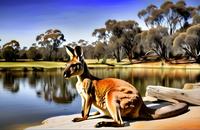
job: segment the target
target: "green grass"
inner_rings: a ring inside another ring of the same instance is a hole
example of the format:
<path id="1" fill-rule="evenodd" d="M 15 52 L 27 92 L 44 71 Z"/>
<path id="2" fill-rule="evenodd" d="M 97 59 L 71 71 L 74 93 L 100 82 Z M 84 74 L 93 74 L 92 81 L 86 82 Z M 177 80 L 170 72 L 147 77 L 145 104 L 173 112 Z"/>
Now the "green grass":
<path id="1" fill-rule="evenodd" d="M 126 59 L 121 62 L 117 63 L 116 60 L 110 59 L 107 60 L 107 64 L 101 64 L 101 61 L 98 62 L 96 59 L 87 59 L 85 60 L 89 67 L 94 67 L 92 68 L 99 67 L 97 68 L 104 67 L 102 68 L 108 67 L 114 68 L 113 67 L 119 68 L 124 67 L 141 68 L 165 68 L 172 69 L 170 68 L 192 69 L 200 69 L 200 65 L 198 64 L 169 64 L 165 63 L 162 67 L 161 62 L 141 63 L 135 64 L 130 64 L 130 62 Z M 29 61 L 27 62 L 0 62 L 0 70 L 8 69 L 17 70 L 28 70 L 39 69 L 37 70 L 60 68 L 65 68 L 65 62 L 59 62 L 41 61 Z"/>
<path id="2" fill-rule="evenodd" d="M 65 67 L 65 63 L 63 62 L 56 62 L 40 61 L 35 61 L 31 62 L 0 62 L 0 68 L 43 68 L 47 69 L 56 68 L 63 68 Z"/>

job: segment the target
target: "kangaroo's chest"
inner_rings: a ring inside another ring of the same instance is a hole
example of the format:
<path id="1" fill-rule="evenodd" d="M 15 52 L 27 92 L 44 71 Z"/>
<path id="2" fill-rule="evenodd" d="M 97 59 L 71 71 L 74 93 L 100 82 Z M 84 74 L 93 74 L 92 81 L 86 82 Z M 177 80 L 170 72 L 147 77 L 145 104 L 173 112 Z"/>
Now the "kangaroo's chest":
<path id="1" fill-rule="evenodd" d="M 82 82 L 78 81 L 76 84 L 76 88 L 79 94 L 83 93 L 83 86 Z"/>
<path id="2" fill-rule="evenodd" d="M 84 90 L 83 83 L 82 81 L 78 81 L 76 84 L 76 87 L 77 91 L 81 97 L 83 101 L 83 97 L 84 99 L 87 95 Z"/>

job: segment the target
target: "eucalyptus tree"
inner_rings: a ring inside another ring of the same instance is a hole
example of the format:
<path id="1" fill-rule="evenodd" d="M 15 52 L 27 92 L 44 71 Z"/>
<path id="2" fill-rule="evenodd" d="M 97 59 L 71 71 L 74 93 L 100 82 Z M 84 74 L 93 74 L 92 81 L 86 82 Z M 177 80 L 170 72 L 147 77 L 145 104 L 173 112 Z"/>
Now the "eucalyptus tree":
<path id="1" fill-rule="evenodd" d="M 198 5 L 193 12 L 193 18 L 192 16 L 193 20 L 192 18 L 192 24 L 199 24 L 200 22 L 200 5 Z"/>
<path id="2" fill-rule="evenodd" d="M 2 52 L 3 58 L 7 59 L 5 60 L 8 61 L 14 61 L 19 57 L 18 54 L 20 47 L 20 46 L 19 42 L 15 40 L 11 40 L 10 42 L 4 44 L 2 49 L 3 51 Z"/>
<path id="3" fill-rule="evenodd" d="M 92 34 L 92 36 L 94 36 L 98 38 L 99 39 L 95 42 L 99 42 L 98 41 L 104 44 L 101 45 L 103 45 L 105 50 L 102 63 L 106 63 L 108 52 L 109 54 L 108 44 L 108 40 L 109 42 L 110 35 L 107 29 L 105 28 L 97 28 L 99 29 L 95 29 Z"/>
<path id="4" fill-rule="evenodd" d="M 88 46 L 89 42 L 83 39 L 81 39 L 77 42 L 79 44 L 77 45 L 83 46 L 81 47 Z"/>
<path id="5" fill-rule="evenodd" d="M 18 41 L 16 40 L 12 40 L 9 42 L 4 44 L 3 47 L 4 48 L 8 47 L 9 46 L 10 46 L 14 49 L 19 49 L 20 47 L 20 45 Z"/>
<path id="6" fill-rule="evenodd" d="M 196 9 L 196 12 L 194 16 L 193 14 L 193 24 L 199 24 L 200 22 L 200 4 Z"/>
<path id="7" fill-rule="evenodd" d="M 200 22 L 200 15 L 198 14 L 197 14 L 193 16 L 193 24 L 199 24 Z"/>
<path id="8" fill-rule="evenodd" d="M 76 43 L 81 46 L 83 50 L 83 54 L 85 58 L 90 59 L 94 58 L 94 47 L 89 41 L 82 39 L 81 39 Z"/>
<path id="9" fill-rule="evenodd" d="M 130 62 L 132 62 L 132 60 L 134 57 L 134 51 L 137 45 L 135 41 L 134 40 L 135 35 L 141 32 L 141 30 L 138 26 L 138 23 L 132 20 L 127 20 L 129 21 L 118 21 L 114 27 L 113 25 L 112 32 L 113 34 L 110 40 L 113 45 L 115 49 L 117 61 L 120 61 L 121 59 L 120 55 L 120 51 L 124 51 L 127 56 Z"/>
<path id="10" fill-rule="evenodd" d="M 122 38 L 121 38 L 123 31 L 122 24 L 116 20 L 111 20 L 111 19 L 107 21 L 106 20 L 105 27 L 106 25 L 106 29 L 109 33 L 109 48 L 113 54 L 114 57 L 116 58 L 117 62 L 120 62 L 122 57 Z"/>
<path id="11" fill-rule="evenodd" d="M 104 57 L 106 50 L 105 44 L 100 41 L 96 41 L 94 48 L 94 57 L 97 58 L 98 62 L 102 57 Z"/>
<path id="12" fill-rule="evenodd" d="M 142 10 L 138 12 L 138 17 L 141 19 L 143 19 L 147 27 L 149 27 L 149 25 L 154 26 L 156 24 L 160 24 L 161 18 L 162 20 L 162 15 L 159 14 L 161 13 L 157 14 L 155 13 L 158 11 L 158 7 L 155 5 L 151 4 L 147 6 L 146 9 L 142 9 Z M 155 22 L 154 20 L 156 19 L 154 18 L 158 15 L 160 17 L 160 21 Z M 156 15 L 156 16 L 152 16 L 153 14 Z"/>
<path id="13" fill-rule="evenodd" d="M 38 45 L 37 47 L 35 43 L 32 44 L 32 45 L 28 50 L 26 54 L 27 54 L 27 56 L 29 59 L 38 60 L 42 58 L 42 56 L 39 50 Z"/>
<path id="14" fill-rule="evenodd" d="M 184 0 L 180 0 L 175 3 L 174 3 L 171 1 L 164 1 L 164 3 L 159 6 L 161 7 L 158 7 L 152 4 L 148 6 L 147 7 L 146 9 L 142 9 L 142 10 L 138 12 L 138 17 L 144 20 L 145 24 L 149 27 L 149 26 L 153 27 L 160 26 L 164 26 L 169 28 L 168 31 L 170 35 L 174 33 L 178 28 L 184 28 L 188 26 L 189 25 L 188 21 L 197 13 L 196 7 L 188 6 Z"/>
<path id="15" fill-rule="evenodd" d="M 50 29 L 48 30 L 44 33 L 41 34 L 36 37 L 36 42 L 37 40 L 38 44 L 46 48 L 48 53 L 46 59 L 48 60 L 52 60 L 52 55 L 54 51 L 56 56 L 55 58 L 57 58 L 57 54 L 58 48 L 64 41 L 66 41 L 64 37 L 64 35 L 60 30 L 56 29 Z"/>
<path id="16" fill-rule="evenodd" d="M 73 48 L 78 45 L 77 43 L 73 41 L 73 42 L 68 43 L 67 45 Z"/>
<path id="17" fill-rule="evenodd" d="M 188 28 L 186 32 L 180 33 L 175 39 L 173 44 L 175 48 L 181 48 L 186 54 L 195 59 L 197 63 L 200 63 L 200 24 L 196 24 L 198 25 L 194 25 Z"/>
<path id="18" fill-rule="evenodd" d="M 117 62 L 120 62 L 123 56 L 123 54 L 126 54 L 129 60 L 132 61 L 133 55 L 133 50 L 136 45 L 134 42 L 134 37 L 137 33 L 141 32 L 140 28 L 138 27 L 138 23 L 133 20 L 121 21 L 113 20 L 109 20 L 105 22 L 105 26 L 104 28 L 96 29 L 93 33 L 93 35 L 97 36 L 100 42 L 105 44 L 107 48 L 106 50 L 109 50 L 110 53 L 111 51 L 113 55 L 117 60 Z M 102 47 L 102 44 L 98 44 L 101 45 Z M 105 50 L 105 47 L 104 48 Z M 108 54 L 108 51 L 107 52 Z"/>
<path id="19" fill-rule="evenodd" d="M 134 57 L 135 50 L 137 46 L 137 44 L 134 40 L 135 36 L 139 33 L 141 32 L 141 30 L 138 26 L 138 23 L 132 20 L 127 20 L 129 21 L 119 21 L 119 27 L 121 28 L 122 32 L 120 37 L 118 37 L 119 42 L 121 42 L 121 45 L 130 62 L 132 62 L 132 60 Z"/>
<path id="20" fill-rule="evenodd" d="M 23 48 L 19 50 L 19 58 L 22 59 L 27 59 L 27 47 L 23 47 Z"/>
<path id="21" fill-rule="evenodd" d="M 151 53 L 153 53 L 160 57 L 161 60 L 164 61 L 168 61 L 171 52 L 173 40 L 171 36 L 168 33 L 168 29 L 160 26 L 156 28 L 152 28 L 147 31 L 143 31 L 143 32 L 136 35 L 135 39 L 134 39 L 137 44 L 140 48 L 142 47 L 145 49 L 141 50 L 145 52 L 145 55 L 142 56 L 147 56 Z"/>
<path id="22" fill-rule="evenodd" d="M 97 28 L 99 29 L 95 29 L 92 34 L 92 36 L 94 36 L 98 38 L 98 40 L 105 44 L 105 45 L 108 44 L 109 37 L 109 33 L 106 28 Z"/>

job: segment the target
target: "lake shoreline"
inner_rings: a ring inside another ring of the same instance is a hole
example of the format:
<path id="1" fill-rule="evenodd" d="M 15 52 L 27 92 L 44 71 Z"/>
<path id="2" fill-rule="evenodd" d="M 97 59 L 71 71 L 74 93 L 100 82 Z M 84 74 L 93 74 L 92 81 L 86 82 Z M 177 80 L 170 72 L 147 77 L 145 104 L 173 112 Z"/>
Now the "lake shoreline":
<path id="1" fill-rule="evenodd" d="M 200 64 L 195 63 L 181 64 L 174 64 L 158 62 L 137 63 L 130 64 L 127 60 L 117 63 L 115 61 L 111 60 L 108 61 L 108 64 L 102 64 L 97 62 L 97 60 L 87 60 L 86 58 L 86 62 L 89 68 L 93 69 L 98 68 L 108 68 L 112 69 L 117 68 L 136 68 L 155 69 L 200 69 Z M 0 62 L 0 71 L 14 70 L 23 71 L 43 71 L 57 69 L 64 69 L 66 65 L 66 62 L 58 62 L 40 61 L 35 61 L 31 62 Z"/>

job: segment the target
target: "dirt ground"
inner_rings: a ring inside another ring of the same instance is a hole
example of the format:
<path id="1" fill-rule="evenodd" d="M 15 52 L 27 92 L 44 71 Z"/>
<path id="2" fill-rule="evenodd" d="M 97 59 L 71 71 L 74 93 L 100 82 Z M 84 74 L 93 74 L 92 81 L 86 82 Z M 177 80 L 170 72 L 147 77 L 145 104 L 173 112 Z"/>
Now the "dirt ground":
<path id="1" fill-rule="evenodd" d="M 128 126 L 119 128 L 100 128 L 103 129 L 125 129 L 150 130 L 196 130 L 200 129 L 200 107 L 198 106 L 190 106 L 189 109 L 189 111 L 181 115 L 174 117 L 164 119 L 145 121 L 141 121 L 133 120 L 135 121 L 130 121 Z M 63 116 L 59 116 L 50 118 L 45 120 L 42 125 L 38 126 L 34 126 L 26 129 L 24 130 L 46 130 L 53 129 L 57 130 L 64 129 L 97 129 L 99 128 L 94 128 L 94 126 L 97 122 L 104 121 L 111 121 L 111 119 L 108 119 L 104 117 L 100 117 L 98 116 L 94 117 L 94 116 L 89 118 L 88 120 L 81 122 L 75 123 L 71 121 L 74 117 L 78 117 L 81 115 L 79 114 L 74 114 L 76 115 Z"/>

